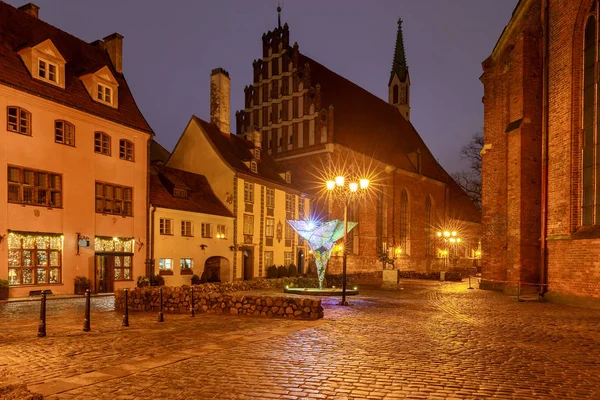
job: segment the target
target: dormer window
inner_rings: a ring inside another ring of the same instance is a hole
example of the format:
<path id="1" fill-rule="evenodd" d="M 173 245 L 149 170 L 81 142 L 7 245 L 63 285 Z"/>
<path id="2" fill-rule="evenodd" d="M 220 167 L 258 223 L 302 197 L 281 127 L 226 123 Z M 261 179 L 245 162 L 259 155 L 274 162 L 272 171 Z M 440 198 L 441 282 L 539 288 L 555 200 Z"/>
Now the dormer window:
<path id="1" fill-rule="evenodd" d="M 256 161 L 251 161 L 250 166 L 251 172 L 256 173 L 257 173 L 257 165 Z"/>
<path id="2" fill-rule="evenodd" d="M 114 108 L 118 108 L 118 82 L 114 77 L 110 69 L 106 65 L 95 72 L 84 75 L 80 77 L 90 96 L 95 101 L 110 106 Z"/>
<path id="3" fill-rule="evenodd" d="M 39 57 L 38 62 L 38 75 L 41 79 L 49 81 L 55 84 L 58 84 L 58 67 L 57 65 Z"/>
<path id="4" fill-rule="evenodd" d="M 173 193 L 174 197 L 183 198 L 187 198 L 188 196 L 188 192 L 186 189 L 178 188 L 174 188 Z"/>
<path id="5" fill-rule="evenodd" d="M 109 87 L 98 82 L 97 87 L 97 100 L 112 105 L 112 89 Z"/>
<path id="6" fill-rule="evenodd" d="M 256 148 L 254 150 L 254 158 L 258 160 L 260 159 L 260 149 Z"/>
<path id="7" fill-rule="evenodd" d="M 291 171 L 290 173 L 289 171 L 285 173 L 285 180 L 287 183 L 291 183 Z"/>

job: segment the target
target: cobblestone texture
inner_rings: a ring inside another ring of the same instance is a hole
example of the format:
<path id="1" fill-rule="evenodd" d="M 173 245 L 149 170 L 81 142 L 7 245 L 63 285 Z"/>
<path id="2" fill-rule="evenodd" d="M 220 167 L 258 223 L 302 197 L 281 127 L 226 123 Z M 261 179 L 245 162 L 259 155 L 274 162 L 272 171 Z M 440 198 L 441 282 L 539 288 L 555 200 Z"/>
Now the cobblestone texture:
<path id="1" fill-rule="evenodd" d="M 244 317 L 203 315 L 192 319 L 184 315 L 166 315 L 164 324 L 156 323 L 156 314 L 130 313 L 131 328 L 120 328 L 121 315 L 97 309 L 92 316 L 92 332 L 81 333 L 82 318 L 72 315 L 81 308 L 77 301 L 49 302 L 48 338 L 36 339 L 37 303 L 0 305 L 0 382 L 27 384 L 30 390 L 44 394 L 48 399 L 134 399 L 141 398 L 184 399 L 463 399 L 595 399 L 600 398 L 600 310 L 589 309 L 534 302 L 518 303 L 512 298 L 488 291 L 467 290 L 467 284 L 417 281 L 405 281 L 403 291 L 366 291 L 361 296 L 350 298 L 351 307 L 340 308 L 333 299 L 324 301 L 325 319 L 317 321 L 294 321 Z"/>

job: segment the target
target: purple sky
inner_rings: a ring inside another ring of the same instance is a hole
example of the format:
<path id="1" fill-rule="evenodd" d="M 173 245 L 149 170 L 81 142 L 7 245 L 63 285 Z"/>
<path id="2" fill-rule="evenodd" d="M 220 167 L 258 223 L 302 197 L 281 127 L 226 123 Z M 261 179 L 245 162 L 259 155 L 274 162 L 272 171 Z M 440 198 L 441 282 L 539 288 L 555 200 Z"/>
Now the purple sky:
<path id="1" fill-rule="evenodd" d="M 290 43 L 297 41 L 303 53 L 387 101 L 387 87 L 394 49 L 398 17 L 403 19 L 404 40 L 411 81 L 411 121 L 437 159 L 450 173 L 463 168 L 459 155 L 460 149 L 483 124 L 481 62 L 490 55 L 518 0 L 287 0 L 283 0 L 282 20 L 290 25 Z M 124 73 L 140 108 L 157 135 L 156 139 L 168 149 L 172 149 L 192 114 L 208 120 L 209 110 L 209 75 L 212 68 L 222 67 L 229 71 L 231 79 L 232 128 L 235 132 L 233 113 L 243 107 L 243 87 L 252 83 L 252 60 L 262 57 L 261 35 L 277 25 L 276 0 L 179 0 L 170 2 L 157 0 L 33 0 L 39 6 L 41 19 L 88 42 L 102 38 L 114 32 L 124 35 Z M 15 7 L 27 1 L 7 0 Z"/>

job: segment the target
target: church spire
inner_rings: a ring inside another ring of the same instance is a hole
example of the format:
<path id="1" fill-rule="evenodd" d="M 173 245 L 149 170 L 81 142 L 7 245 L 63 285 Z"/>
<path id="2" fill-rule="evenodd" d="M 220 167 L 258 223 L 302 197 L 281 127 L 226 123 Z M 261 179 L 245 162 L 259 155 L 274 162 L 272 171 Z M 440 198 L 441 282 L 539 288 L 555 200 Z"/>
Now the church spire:
<path id="1" fill-rule="evenodd" d="M 278 3 L 277 11 L 278 15 L 278 28 L 281 29 L 281 14 L 282 8 L 280 3 Z"/>
<path id="2" fill-rule="evenodd" d="M 398 28 L 395 49 L 391 72 L 391 78 L 396 73 L 401 82 L 405 82 L 408 74 L 408 68 L 406 60 L 406 57 L 403 40 L 402 23 L 402 19 L 398 19 Z"/>

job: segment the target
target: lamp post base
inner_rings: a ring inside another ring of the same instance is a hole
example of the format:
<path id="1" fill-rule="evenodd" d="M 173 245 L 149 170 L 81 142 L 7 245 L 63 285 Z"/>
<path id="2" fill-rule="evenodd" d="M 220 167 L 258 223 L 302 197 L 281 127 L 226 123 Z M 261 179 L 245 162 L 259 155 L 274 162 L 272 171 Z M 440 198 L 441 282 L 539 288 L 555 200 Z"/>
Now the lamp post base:
<path id="1" fill-rule="evenodd" d="M 343 306 L 349 306 L 349 305 L 348 301 L 344 300 L 339 303 L 338 304 L 338 305 Z"/>

